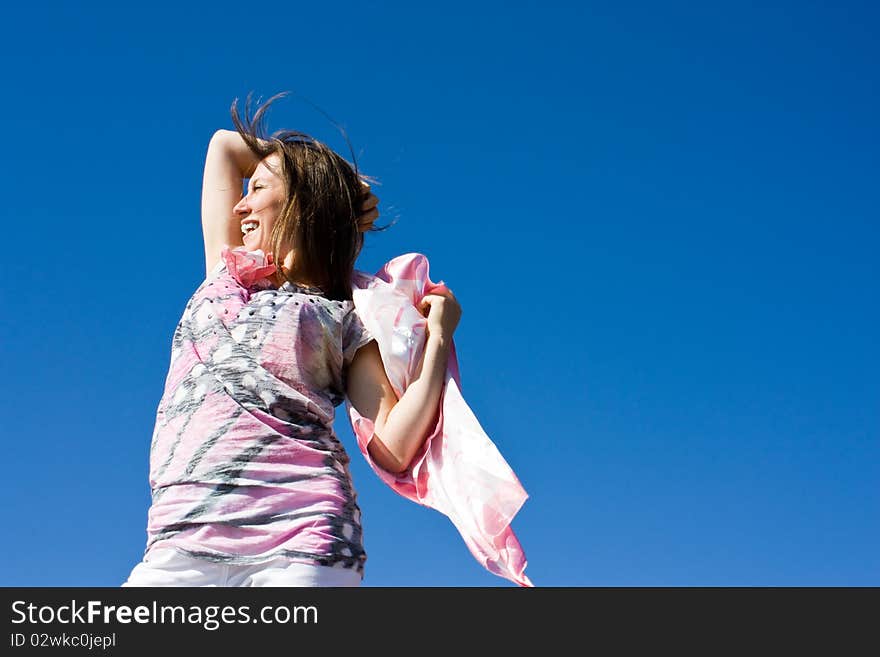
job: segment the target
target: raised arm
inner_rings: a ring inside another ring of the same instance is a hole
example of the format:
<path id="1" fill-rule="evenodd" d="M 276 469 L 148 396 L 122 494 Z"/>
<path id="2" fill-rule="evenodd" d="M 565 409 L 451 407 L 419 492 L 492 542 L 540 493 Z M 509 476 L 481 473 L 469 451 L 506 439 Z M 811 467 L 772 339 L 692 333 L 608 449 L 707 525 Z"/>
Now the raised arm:
<path id="1" fill-rule="evenodd" d="M 209 143 L 204 168 L 201 209 L 206 269 L 207 275 L 219 261 L 221 248 L 225 244 L 231 247 L 244 246 L 239 219 L 233 213 L 233 209 L 243 196 L 243 181 L 252 175 L 259 161 L 236 130 L 216 130 Z M 379 216 L 378 205 L 379 200 L 371 191 L 370 185 L 362 179 L 364 199 L 358 220 L 359 230 L 364 231 L 370 230 L 375 220 Z"/>
<path id="2" fill-rule="evenodd" d="M 251 176 L 258 163 L 256 156 L 252 153 L 237 131 L 221 130 L 216 131 L 209 142 L 204 170 L 201 206 L 202 223 L 205 253 L 206 273 L 210 272 L 219 261 L 221 248 L 225 244 L 231 247 L 242 246 L 243 242 L 239 220 L 233 214 L 232 210 L 241 198 L 243 190 L 243 180 Z"/>
<path id="3" fill-rule="evenodd" d="M 377 343 L 373 341 L 359 349 L 351 363 L 348 375 L 347 393 L 349 400 L 359 414 L 370 419 L 374 424 L 374 433 L 367 447 L 372 459 L 385 470 L 394 473 L 402 473 L 408 468 L 434 426 L 449 356 L 452 335 L 461 316 L 461 309 L 452 293 L 425 295 L 422 308 L 428 309 L 428 336 L 421 361 L 411 383 L 398 400 L 386 375 Z"/>

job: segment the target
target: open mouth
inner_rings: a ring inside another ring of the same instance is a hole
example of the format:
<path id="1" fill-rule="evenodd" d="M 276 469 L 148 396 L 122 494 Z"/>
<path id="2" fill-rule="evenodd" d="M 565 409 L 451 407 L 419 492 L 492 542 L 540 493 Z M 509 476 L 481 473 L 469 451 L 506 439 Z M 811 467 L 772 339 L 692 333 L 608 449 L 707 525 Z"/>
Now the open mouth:
<path id="1" fill-rule="evenodd" d="M 241 228 L 243 236 L 246 236 L 255 230 L 256 230 L 259 225 L 258 222 L 253 221 L 249 221 L 242 224 Z"/>

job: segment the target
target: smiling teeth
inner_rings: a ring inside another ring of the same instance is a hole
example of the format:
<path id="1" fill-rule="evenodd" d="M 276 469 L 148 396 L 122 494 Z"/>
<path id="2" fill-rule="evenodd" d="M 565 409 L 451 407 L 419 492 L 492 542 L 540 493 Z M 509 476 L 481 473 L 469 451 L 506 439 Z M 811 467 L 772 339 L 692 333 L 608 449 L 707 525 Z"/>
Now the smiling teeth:
<path id="1" fill-rule="evenodd" d="M 258 222 L 249 222 L 242 225 L 242 234 L 246 234 L 254 230 L 258 227 Z"/>

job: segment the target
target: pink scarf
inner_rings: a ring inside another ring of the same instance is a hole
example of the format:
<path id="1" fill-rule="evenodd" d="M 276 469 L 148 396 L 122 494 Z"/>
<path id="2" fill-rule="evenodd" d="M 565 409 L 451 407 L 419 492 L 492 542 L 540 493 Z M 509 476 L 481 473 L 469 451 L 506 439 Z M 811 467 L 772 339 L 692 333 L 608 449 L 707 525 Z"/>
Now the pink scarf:
<path id="1" fill-rule="evenodd" d="M 456 527 L 473 555 L 485 568 L 522 586 L 534 586 L 524 572 L 527 562 L 519 542 L 510 526 L 513 518 L 528 497 L 517 477 L 484 431 L 462 396 L 458 364 L 453 341 L 441 397 L 438 421 L 409 469 L 398 476 L 386 471 L 373 462 L 366 447 L 373 434 L 373 422 L 358 413 L 346 399 L 346 406 L 358 445 L 365 459 L 380 478 L 397 493 L 417 503 L 435 509 L 448 517 Z M 378 344 L 387 376 L 398 397 L 402 396 L 417 368 L 425 345 L 427 320 L 416 308 L 423 296 L 446 289 L 445 284 L 430 281 L 428 259 L 422 254 L 409 253 L 392 259 L 374 276 L 356 270 L 353 280 L 353 300 L 359 316 Z"/>

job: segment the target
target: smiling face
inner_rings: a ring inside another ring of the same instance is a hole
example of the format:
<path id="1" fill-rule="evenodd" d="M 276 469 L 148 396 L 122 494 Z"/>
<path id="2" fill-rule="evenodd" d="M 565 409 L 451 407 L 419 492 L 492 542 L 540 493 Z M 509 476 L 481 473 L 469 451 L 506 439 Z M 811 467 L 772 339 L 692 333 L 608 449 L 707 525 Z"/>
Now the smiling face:
<path id="1" fill-rule="evenodd" d="M 273 227 L 284 206 L 286 196 L 283 180 L 268 167 L 280 172 L 280 164 L 279 155 L 272 153 L 258 164 L 248 183 L 248 193 L 233 207 L 233 212 L 240 220 L 244 237 L 244 246 L 249 250 L 261 249 L 265 253 L 271 253 L 270 239 Z"/>

